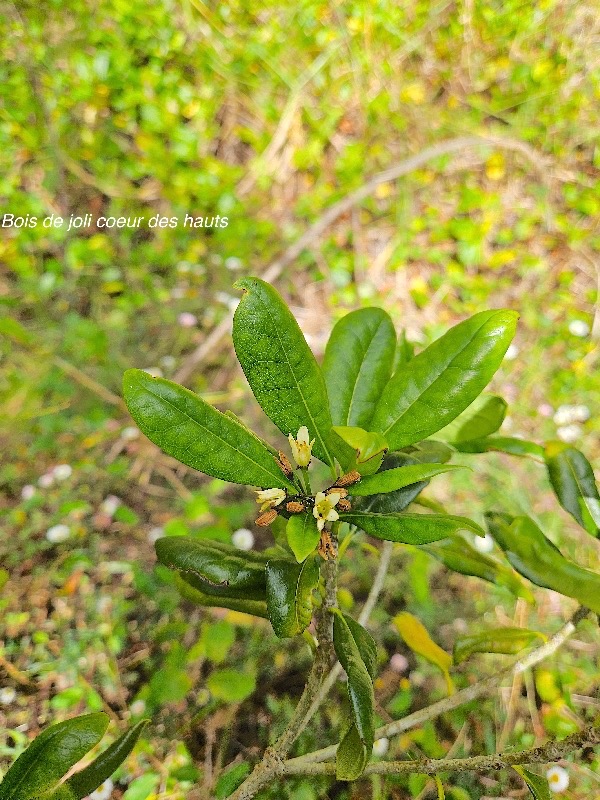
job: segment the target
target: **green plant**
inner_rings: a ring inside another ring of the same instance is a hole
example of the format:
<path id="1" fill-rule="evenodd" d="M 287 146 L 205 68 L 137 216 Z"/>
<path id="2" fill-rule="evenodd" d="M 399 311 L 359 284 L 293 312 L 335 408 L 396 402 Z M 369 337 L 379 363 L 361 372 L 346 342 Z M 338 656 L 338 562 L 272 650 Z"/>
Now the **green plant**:
<path id="1" fill-rule="evenodd" d="M 141 721 L 128 730 L 84 768 L 63 780 L 69 770 L 100 742 L 106 732 L 109 722 L 109 716 L 101 711 L 77 717 L 52 725 L 36 738 L 11 766 L 0 784 L 0 800 L 80 800 L 94 791 L 106 781 L 125 760 L 133 749 L 147 721 Z"/>
<path id="2" fill-rule="evenodd" d="M 289 441 L 293 460 L 264 441 L 230 412 L 222 413 L 185 388 L 135 369 L 124 373 L 124 397 L 131 414 L 143 432 L 166 453 L 190 467 L 225 481 L 257 487 L 258 526 L 273 526 L 274 544 L 262 552 L 241 552 L 226 544 L 183 536 L 162 537 L 155 545 L 159 561 L 177 573 L 182 595 L 200 605 L 224 607 L 268 618 L 277 637 L 306 636 L 316 655 L 305 689 L 289 725 L 250 774 L 236 767 L 239 780 L 228 781 L 226 793 L 239 800 L 251 797 L 274 778 L 292 774 L 331 775 L 348 782 L 366 774 L 430 773 L 516 766 L 536 799 L 549 796 L 547 780 L 521 769 L 519 765 L 552 760 L 559 745 L 488 759 L 370 763 L 374 739 L 402 729 L 402 720 L 376 729 L 373 684 L 377 669 L 377 644 L 364 626 L 337 607 L 337 568 L 353 538 L 361 532 L 385 541 L 423 547 L 451 569 L 503 585 L 531 603 L 533 594 L 517 573 L 539 586 L 550 587 L 581 602 L 575 623 L 591 610 L 600 614 L 600 575 L 567 560 L 530 518 L 488 513 L 488 527 L 514 569 L 477 551 L 460 532 L 484 536 L 484 528 L 469 518 L 453 515 L 419 496 L 430 478 L 462 467 L 448 463 L 454 453 L 481 453 L 492 449 L 545 461 L 559 501 L 589 533 L 598 536 L 600 521 L 599 497 L 592 470 L 582 453 L 555 443 L 542 445 L 495 435 L 507 410 L 502 398 L 480 395 L 500 365 L 514 333 L 518 315 L 508 310 L 483 311 L 459 324 L 414 356 L 384 311 L 373 307 L 350 313 L 335 326 L 320 368 L 290 310 L 271 286 L 256 278 L 245 278 L 236 285 L 245 291 L 234 316 L 233 339 L 237 356 L 258 403 Z M 516 654 L 545 637 L 536 631 L 505 629 L 457 643 L 454 659 L 434 643 L 421 622 L 405 613 L 394 620 L 407 645 L 445 672 L 450 697 L 430 707 L 431 716 L 486 693 L 497 682 L 487 679 L 456 694 L 449 669 L 476 652 Z M 288 752 L 331 686 L 335 656 L 346 672 L 349 706 L 340 745 L 289 759 Z M 572 625 L 522 658 L 515 668 L 522 670 L 553 652 L 573 629 Z M 598 741 L 598 730 L 593 727 L 563 743 L 561 753 Z M 370 600 L 374 603 L 383 578 L 378 574 Z M 307 630 L 314 614 L 316 640 Z M 420 503 L 422 511 L 406 510 Z"/>

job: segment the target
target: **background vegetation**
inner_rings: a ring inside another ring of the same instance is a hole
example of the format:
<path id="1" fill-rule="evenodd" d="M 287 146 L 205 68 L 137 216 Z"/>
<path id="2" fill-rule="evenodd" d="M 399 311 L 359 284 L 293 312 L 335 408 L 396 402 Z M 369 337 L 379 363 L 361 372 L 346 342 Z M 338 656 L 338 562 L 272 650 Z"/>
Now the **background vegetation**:
<path id="1" fill-rule="evenodd" d="M 340 216 L 284 270 L 276 285 L 291 301 L 312 348 L 321 352 L 333 320 L 350 308 L 382 304 L 418 347 L 475 310 L 507 306 L 521 311 L 519 335 L 493 385 L 513 406 L 502 431 L 540 439 L 571 440 L 598 464 L 600 213 L 600 9 L 595 2 L 404 2 L 205 3 L 200 0 L 81 0 L 3 3 L 0 18 L 0 211 L 24 215 L 227 215 L 228 228 L 131 230 L 2 229 L 0 241 L 0 412 L 2 423 L 0 583 L 0 766 L 5 768 L 41 726 L 76 713 L 106 709 L 116 721 L 153 717 L 136 753 L 118 775 L 112 797 L 133 800 L 219 796 L 219 766 L 238 757 L 251 760 L 283 725 L 301 689 L 309 655 L 300 643 L 277 643 L 268 627 L 234 613 L 210 613 L 183 606 L 166 570 L 156 568 L 152 543 L 158 535 L 186 533 L 228 541 L 240 528 L 251 528 L 260 547 L 269 535 L 252 527 L 254 504 L 250 495 L 192 473 L 159 456 L 132 426 L 119 397 L 123 370 L 134 365 L 171 377 L 184 372 L 187 385 L 273 435 L 234 364 L 229 338 L 213 347 L 194 370 L 191 355 L 237 301 L 230 284 L 241 275 L 258 274 L 332 205 L 380 171 L 445 140 L 469 134 L 487 137 L 487 143 L 430 160 L 398 181 L 383 183 L 366 200 Z M 443 678 L 405 648 L 389 619 L 404 608 L 418 615 L 447 650 L 459 632 L 510 621 L 554 631 L 573 604 L 544 590 L 531 611 L 500 588 L 452 575 L 422 552 L 398 545 L 382 603 L 370 626 L 382 646 L 377 698 L 382 721 L 444 695 Z M 599 712 L 598 634 L 591 628 L 534 673 L 522 693 L 504 689 L 495 700 L 464 709 L 391 742 L 389 752 L 439 756 L 530 745 L 544 737 L 568 734 Z M 480 457 L 486 474 L 440 477 L 430 496 L 476 518 L 487 506 L 533 515 L 557 542 L 578 540 L 578 562 L 598 564 L 598 548 L 557 508 L 541 468 L 493 454 Z M 264 797 L 426 798 L 434 789 L 425 776 L 383 783 L 376 779 L 348 786 L 298 780 L 265 792 Z M 519 796 L 518 781 L 455 776 L 452 799 Z M 360 603 L 367 593 L 378 555 L 365 544 L 347 561 L 342 580 Z M 571 769 L 570 799 L 598 793 L 597 763 L 584 761 Z M 333 708 L 303 734 L 298 751 L 332 740 Z M 459 683 L 490 664 L 489 658 L 459 670 Z"/>

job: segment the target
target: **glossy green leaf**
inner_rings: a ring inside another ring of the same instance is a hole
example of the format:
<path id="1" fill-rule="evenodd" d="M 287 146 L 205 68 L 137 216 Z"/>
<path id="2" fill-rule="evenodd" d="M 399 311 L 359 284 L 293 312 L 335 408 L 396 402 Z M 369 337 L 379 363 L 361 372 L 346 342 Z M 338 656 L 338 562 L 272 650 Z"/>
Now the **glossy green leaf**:
<path id="1" fill-rule="evenodd" d="M 462 466 L 438 464 L 416 464 L 378 472 L 373 475 L 364 477 L 357 483 L 349 487 L 349 493 L 355 496 L 366 496 L 383 493 L 389 493 L 428 479 L 438 474 L 466 468 Z"/>
<path id="2" fill-rule="evenodd" d="M 234 547 L 218 542 L 185 536 L 159 538 L 155 544 L 158 560 L 167 567 L 178 570 L 190 585 L 204 594 L 219 598 L 237 598 L 247 600 L 265 600 L 266 592 L 265 570 L 267 559 L 257 553 L 244 553 Z"/>
<path id="3" fill-rule="evenodd" d="M 534 800 L 551 800 L 550 789 L 549 784 L 546 778 L 531 772 L 523 767 L 519 766 L 514 766 L 513 768 L 524 780 Z"/>
<path id="4" fill-rule="evenodd" d="M 407 612 L 402 612 L 394 617 L 393 624 L 408 647 L 438 668 L 443 673 L 450 694 L 454 691 L 453 683 L 449 671 L 453 663 L 452 656 L 433 641 L 424 625 L 414 616 Z"/>
<path id="5" fill-rule="evenodd" d="M 394 359 L 392 373 L 396 372 L 400 366 L 409 362 L 415 356 L 415 349 L 413 344 L 407 338 L 405 329 L 402 329 L 399 334 Z"/>
<path id="6" fill-rule="evenodd" d="M 73 718 L 51 726 L 38 736 L 10 767 L 0 785 L 0 800 L 29 800 L 53 789 L 67 772 L 88 752 L 99 743 L 107 729 L 110 719 L 103 711 Z"/>
<path id="7" fill-rule="evenodd" d="M 516 596 L 521 597 L 529 603 L 534 603 L 534 597 L 531 591 L 513 569 L 491 557 L 478 551 L 464 538 L 460 536 L 453 536 L 425 546 L 425 550 L 450 569 L 464 575 L 477 577 L 499 586 L 503 586 Z"/>
<path id="8" fill-rule="evenodd" d="M 475 439 L 480 439 L 496 432 L 501 426 L 506 414 L 507 404 L 501 397 L 492 395 L 481 395 L 470 406 L 448 425 L 436 433 L 436 438 L 453 443 L 467 441 Z"/>
<path id="9" fill-rule="evenodd" d="M 199 606 L 208 607 L 224 608 L 264 618 L 268 618 L 266 600 L 255 600 L 209 595 L 188 583 L 186 579 L 178 573 L 176 576 L 176 585 L 182 597 L 187 600 Z"/>
<path id="10" fill-rule="evenodd" d="M 549 540 L 532 520 L 525 516 L 515 517 L 511 523 L 511 518 L 500 514 L 486 514 L 490 532 L 504 551 L 513 567 L 533 583 L 573 598 L 596 613 L 600 614 L 600 575 L 584 568 L 565 558 L 554 544 Z"/>
<path id="11" fill-rule="evenodd" d="M 125 372 L 123 384 L 124 399 L 132 416 L 144 434 L 167 454 L 190 467 L 226 481 L 268 488 L 278 487 L 295 491 L 294 487 L 285 477 L 267 448 L 257 437 L 232 418 L 223 414 L 187 389 L 164 379 L 152 377 L 142 370 L 130 369 Z"/>
<path id="12" fill-rule="evenodd" d="M 440 514 L 420 514 L 404 512 L 398 513 L 379 513 L 355 510 L 340 514 L 340 519 L 361 529 L 368 534 L 377 538 L 400 543 L 416 545 L 428 544 L 444 538 L 460 530 L 469 530 L 481 536 L 486 535 L 479 525 L 473 521 L 463 517 Z"/>
<path id="13" fill-rule="evenodd" d="M 561 505 L 587 532 L 596 537 L 600 535 L 600 496 L 591 464 L 579 450 L 559 442 L 551 442 L 546 445 L 545 453 L 547 470 L 554 491 Z"/>
<path id="14" fill-rule="evenodd" d="M 144 728 L 148 724 L 148 720 L 143 720 L 130 728 L 92 762 L 82 770 L 73 775 L 66 783 L 74 796 L 79 800 L 97 789 L 102 783 L 108 779 L 125 760 L 133 750 Z"/>
<path id="15" fill-rule="evenodd" d="M 334 437 L 333 442 L 335 446 L 338 438 L 344 444 L 341 448 L 336 445 L 336 455 L 342 464 L 345 471 L 356 470 L 362 475 L 370 475 L 376 472 L 380 467 L 388 448 L 387 442 L 380 434 L 366 431 L 358 427 L 340 426 L 334 426 L 333 431 Z"/>
<path id="16" fill-rule="evenodd" d="M 333 424 L 337 426 L 355 426 L 368 429 L 379 395 L 390 378 L 396 345 L 396 335 L 393 324 L 388 314 L 380 308 L 365 308 L 349 313 L 336 323 L 326 347 L 323 363 L 323 373 L 325 377 Z"/>
<path id="17" fill-rule="evenodd" d="M 487 385 L 498 368 L 514 334 L 518 315 L 511 310 L 481 312 L 457 325 L 399 369 L 382 392 L 371 425 L 373 429 L 382 433 L 393 451 L 425 438 L 446 426 L 471 404 Z"/>
<path id="18" fill-rule="evenodd" d="M 370 511 L 376 513 L 397 513 L 403 511 L 419 494 L 428 484 L 429 480 L 422 480 L 395 491 L 362 497 L 354 496 L 353 501 L 353 509 L 363 511 Z M 420 463 L 414 456 L 403 453 L 393 453 L 386 456 L 379 471 L 376 475 L 380 475 L 386 471 L 416 465 Z"/>
<path id="19" fill-rule="evenodd" d="M 374 680 L 376 672 L 377 656 L 377 646 L 375 641 L 369 632 L 357 621 L 349 615 L 342 613 L 343 618 L 357 646 L 362 659 L 372 680 Z"/>
<path id="20" fill-rule="evenodd" d="M 372 750 L 361 738 L 356 725 L 353 721 L 351 726 L 342 739 L 336 751 L 336 779 L 342 781 L 353 781 L 359 778 L 362 774 L 370 758 Z"/>
<path id="21" fill-rule="evenodd" d="M 510 455 L 522 457 L 530 457 L 538 459 L 544 459 L 544 448 L 536 443 L 515 437 L 490 436 L 485 438 L 455 443 L 454 446 L 459 452 L 467 453 L 502 452 Z"/>
<path id="22" fill-rule="evenodd" d="M 414 444 L 404 448 L 402 452 L 408 454 L 419 463 L 447 463 L 452 457 L 455 451 L 455 448 L 443 442 L 432 439 L 428 439 Z"/>
<path id="23" fill-rule="evenodd" d="M 318 545 L 320 538 L 320 533 L 317 526 L 317 520 L 311 512 L 303 514 L 297 514 L 290 516 L 286 526 L 287 541 L 294 555 L 299 563 L 303 562 L 314 550 Z"/>
<path id="24" fill-rule="evenodd" d="M 355 639 L 356 627 L 349 625 L 348 617 L 335 608 L 333 632 L 334 648 L 339 661 L 347 675 L 347 690 L 350 701 L 356 733 L 351 728 L 347 735 L 348 740 L 337 757 L 341 757 L 336 767 L 337 773 L 346 776 L 348 768 L 348 751 L 357 751 L 357 737 L 365 748 L 366 763 L 372 751 L 374 735 L 373 721 L 374 695 L 372 677 L 360 651 L 364 648 L 364 641 Z M 370 649 L 366 658 L 373 659 Z M 347 781 L 352 778 L 344 777 Z"/>
<path id="25" fill-rule="evenodd" d="M 266 570 L 267 590 L 267 605 L 268 615 L 275 633 L 280 638 L 292 637 L 303 632 L 311 621 L 313 609 L 313 591 L 317 586 L 319 578 L 319 569 L 316 559 L 310 557 L 301 564 L 283 560 L 273 560 L 268 562 Z"/>
<path id="26" fill-rule="evenodd" d="M 543 634 L 538 632 L 521 628 L 495 628 L 495 629 L 461 637 L 456 640 L 453 652 L 454 663 L 459 664 L 475 653 L 504 654 L 516 654 L 533 644 L 545 641 L 547 637 Z"/>
<path id="27" fill-rule="evenodd" d="M 286 436 L 291 433 L 296 436 L 300 427 L 307 426 L 311 438 L 315 439 L 313 450 L 315 456 L 333 467 L 334 461 L 329 440 L 332 425 L 325 382 L 320 369 L 294 317 L 278 293 L 268 284 L 258 278 L 244 278 L 234 285 L 245 291 L 236 310 L 233 323 L 233 340 L 236 354 L 256 399 L 267 415 Z"/>

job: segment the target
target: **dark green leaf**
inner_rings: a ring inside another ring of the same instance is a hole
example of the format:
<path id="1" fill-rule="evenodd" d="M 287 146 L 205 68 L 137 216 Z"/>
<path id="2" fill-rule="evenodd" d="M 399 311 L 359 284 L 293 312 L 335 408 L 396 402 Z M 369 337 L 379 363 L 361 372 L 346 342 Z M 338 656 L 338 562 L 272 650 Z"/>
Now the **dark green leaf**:
<path id="1" fill-rule="evenodd" d="M 159 538 L 155 544 L 158 560 L 167 567 L 178 570 L 189 584 L 204 594 L 211 595 L 215 598 L 237 598 L 247 600 L 265 600 L 266 592 L 266 580 L 265 575 L 266 559 L 257 553 L 243 553 L 239 550 L 223 543 L 184 536 Z"/>
<path id="2" fill-rule="evenodd" d="M 423 439 L 444 427 L 468 407 L 487 385 L 500 364 L 513 336 L 518 316 L 515 312 L 503 310 L 481 312 L 457 325 L 399 369 L 382 392 L 371 425 L 373 429 L 382 433 L 393 451 Z"/>
<path id="3" fill-rule="evenodd" d="M 411 466 L 407 466 L 381 471 L 373 475 L 364 477 L 357 483 L 349 487 L 349 493 L 356 496 L 367 496 L 382 493 L 389 493 L 425 480 L 442 473 L 466 468 L 461 466 L 437 464 L 417 464 Z"/>
<path id="4" fill-rule="evenodd" d="M 377 513 L 396 513 L 404 510 L 428 484 L 429 480 L 423 480 L 392 492 L 378 494 L 369 496 L 363 499 L 356 497 L 353 502 L 354 509 L 364 511 L 371 511 Z M 416 465 L 420 463 L 414 456 L 401 453 L 393 453 L 386 456 L 377 475 L 381 475 L 383 472 L 403 467 Z"/>
<path id="5" fill-rule="evenodd" d="M 189 583 L 178 573 L 176 576 L 176 585 L 182 597 L 187 600 L 200 606 L 224 608 L 264 618 L 268 618 L 266 600 L 253 600 L 210 595 L 196 588 Z"/>
<path id="6" fill-rule="evenodd" d="M 546 640 L 545 634 L 521 628 L 497 628 L 492 630 L 461 637 L 456 640 L 453 652 L 454 663 L 458 664 L 464 661 L 472 655 L 476 653 L 505 654 L 515 654 L 535 643 Z"/>
<path id="7" fill-rule="evenodd" d="M 546 445 L 545 454 L 549 478 L 555 493 L 561 505 L 587 532 L 596 537 L 600 535 L 600 496 L 596 483 L 593 468 L 584 455 L 577 449 L 558 442 L 551 442 Z"/>
<path id="8" fill-rule="evenodd" d="M 372 680 L 375 679 L 377 658 L 377 646 L 375 641 L 369 632 L 357 621 L 350 616 L 342 613 L 343 618 L 346 623 L 357 646 L 362 659 Z"/>
<path id="9" fill-rule="evenodd" d="M 496 432 L 501 426 L 506 414 L 507 404 L 501 397 L 490 395 L 483 395 L 478 398 L 454 420 L 444 428 L 436 433 L 437 438 L 454 443 L 480 439 Z"/>
<path id="10" fill-rule="evenodd" d="M 317 526 L 317 520 L 311 512 L 303 514 L 296 514 L 291 516 L 288 521 L 286 530 L 288 543 L 298 562 L 303 562 L 308 556 L 318 545 L 320 538 L 320 533 Z"/>
<path id="11" fill-rule="evenodd" d="M 267 415 L 285 435 L 292 434 L 295 438 L 302 425 L 307 427 L 311 438 L 315 439 L 313 451 L 318 458 L 333 467 L 334 463 L 329 440 L 332 425 L 325 382 L 319 367 L 295 319 L 278 293 L 268 284 L 258 278 L 244 278 L 234 285 L 245 291 L 233 317 L 233 341 L 237 356 L 255 397 Z"/>
<path id="12" fill-rule="evenodd" d="M 581 604 L 600 614 L 600 575 L 577 565 L 563 556 L 556 546 L 550 541 L 530 518 L 523 516 L 512 519 L 500 514 L 486 514 L 490 532 L 504 551 L 513 567 L 533 583 L 578 600 Z"/>
<path id="13" fill-rule="evenodd" d="M 129 729 L 92 762 L 85 768 L 68 779 L 67 784 L 75 797 L 79 800 L 97 789 L 102 783 L 108 779 L 125 760 L 133 750 L 148 720 L 143 720 Z"/>
<path id="14" fill-rule="evenodd" d="M 523 767 L 519 766 L 514 766 L 513 768 L 524 780 L 534 800 L 551 800 L 549 784 L 546 778 L 538 775 L 529 771 Z"/>
<path id="15" fill-rule="evenodd" d="M 337 780 L 346 781 L 352 781 L 358 779 L 363 772 L 369 760 L 372 749 L 360 737 L 356 724 L 353 722 L 351 726 L 342 739 L 336 751 L 336 776 Z"/>
<path id="16" fill-rule="evenodd" d="M 110 719 L 103 711 L 73 718 L 51 726 L 38 736 L 10 767 L 0 785 L 0 800 L 29 800 L 53 789 L 64 775 L 88 752 L 99 743 L 107 729 Z"/>
<path id="17" fill-rule="evenodd" d="M 454 446 L 459 452 L 468 453 L 481 453 L 493 451 L 502 452 L 510 455 L 543 459 L 544 455 L 544 448 L 538 444 L 520 438 L 512 437 L 493 436 L 485 438 L 455 443 Z"/>
<path id="18" fill-rule="evenodd" d="M 226 481 L 268 488 L 278 487 L 295 491 L 294 487 L 285 477 L 266 446 L 242 425 L 219 411 L 185 388 L 164 379 L 152 377 L 142 370 L 130 369 L 124 373 L 123 390 L 125 401 L 132 416 L 144 434 L 167 454 L 190 467 Z"/>
<path id="19" fill-rule="evenodd" d="M 351 511 L 340 515 L 340 519 L 363 530 L 368 534 L 377 538 L 400 543 L 418 545 L 427 544 L 447 537 L 460 530 L 469 530 L 484 537 L 484 532 L 477 523 L 467 518 L 442 514 L 420 514 L 403 512 L 399 513 L 380 513 L 357 511 Z"/>
<path id="20" fill-rule="evenodd" d="M 267 588 L 267 604 L 268 614 L 275 634 L 281 638 L 289 637 L 302 633 L 310 623 L 313 609 L 313 591 L 317 586 L 319 578 L 319 569 L 316 559 L 310 558 L 300 564 L 282 560 L 273 560 L 268 562 L 266 570 Z"/>
<path id="21" fill-rule="evenodd" d="M 251 771 L 251 765 L 247 762 L 242 762 L 230 768 L 219 777 L 215 787 L 215 796 L 216 800 L 226 800 L 238 787 Z"/>
<path id="22" fill-rule="evenodd" d="M 356 733 L 349 732 L 350 740 L 341 750 L 342 761 L 337 767 L 338 773 L 342 767 L 346 775 L 347 755 L 349 750 L 356 751 L 356 736 L 361 741 L 366 751 L 366 760 L 370 757 L 372 749 L 374 736 L 373 721 L 374 695 L 372 679 L 361 653 L 361 647 L 354 637 L 353 630 L 348 623 L 347 618 L 339 610 L 335 609 L 333 638 L 335 651 L 338 658 L 347 675 L 347 688 L 351 706 Z M 372 657 L 369 652 L 368 659 Z"/>
<path id="23" fill-rule="evenodd" d="M 323 372 L 326 382 L 333 424 L 337 426 L 355 426 L 368 429 L 379 395 L 390 378 L 396 345 L 396 335 L 390 316 L 380 308 L 364 308 L 347 314 L 335 325 L 326 347 L 323 363 Z"/>
<path id="24" fill-rule="evenodd" d="M 461 574 L 480 578 L 496 585 L 505 587 L 517 597 L 521 597 L 530 603 L 534 602 L 533 594 L 513 569 L 491 557 L 478 551 L 462 537 L 450 537 L 425 546 L 424 549 L 447 567 Z"/>

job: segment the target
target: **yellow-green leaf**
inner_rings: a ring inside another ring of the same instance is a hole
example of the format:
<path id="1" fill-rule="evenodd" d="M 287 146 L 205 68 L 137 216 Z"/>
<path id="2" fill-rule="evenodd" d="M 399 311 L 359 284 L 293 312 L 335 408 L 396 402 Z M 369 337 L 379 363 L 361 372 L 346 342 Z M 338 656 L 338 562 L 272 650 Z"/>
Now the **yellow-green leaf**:
<path id="1" fill-rule="evenodd" d="M 424 658 L 443 672 L 449 693 L 453 693 L 454 687 L 449 671 L 453 663 L 452 656 L 433 641 L 424 625 L 418 619 L 408 612 L 402 612 L 392 619 L 394 625 L 405 642 L 413 651 Z"/>

